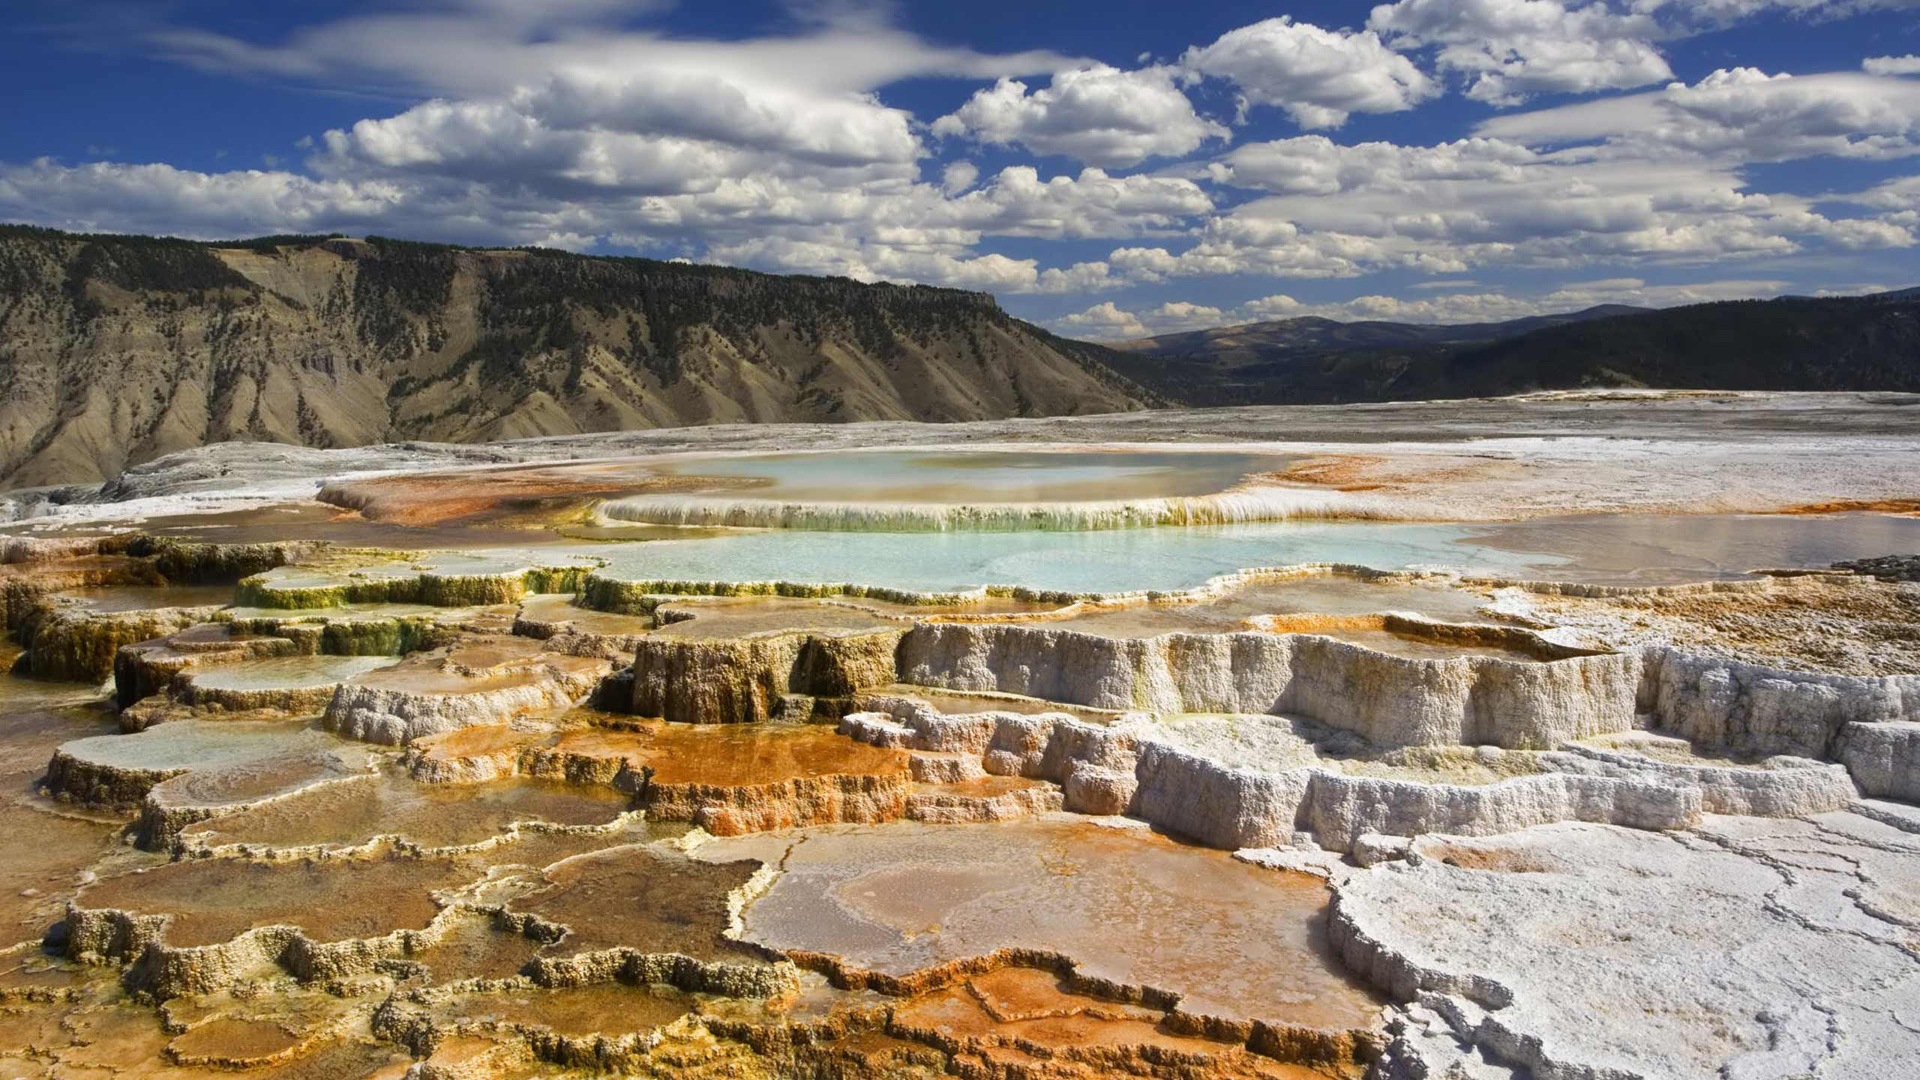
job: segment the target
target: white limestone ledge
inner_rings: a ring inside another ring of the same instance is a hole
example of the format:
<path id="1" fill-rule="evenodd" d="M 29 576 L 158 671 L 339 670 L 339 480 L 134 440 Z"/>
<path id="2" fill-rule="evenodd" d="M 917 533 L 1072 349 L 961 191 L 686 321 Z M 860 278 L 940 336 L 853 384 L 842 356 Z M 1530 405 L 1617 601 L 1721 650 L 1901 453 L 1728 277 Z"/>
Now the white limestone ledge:
<path id="1" fill-rule="evenodd" d="M 1315 634 L 1171 634 L 1145 639 L 1116 639 L 1050 627 L 938 623 L 918 625 L 900 641 L 899 664 L 902 681 L 953 690 L 1006 692 L 1097 708 L 1138 710 L 1164 714 L 1205 712 L 1295 714 L 1354 732 L 1379 745 L 1483 745 L 1544 749 L 1568 740 L 1635 728 L 1640 661 L 1632 654 L 1593 654 L 1551 645 L 1536 635 L 1500 628 L 1470 628 L 1505 637 L 1523 635 L 1541 659 L 1475 655 L 1440 658 L 1410 658 Z"/>
<path id="2" fill-rule="evenodd" d="M 1287 847 L 1304 836 L 1331 852 L 1353 853 L 1367 840 L 1442 832 L 1481 837 L 1566 820 L 1650 830 L 1688 829 L 1710 813 L 1794 816 L 1837 810 L 1858 798 L 1843 766 L 1793 758 L 1776 758 L 1750 767 L 1713 761 L 1665 760 L 1646 754 L 1572 744 L 1552 752 L 1512 752 L 1491 748 L 1451 751 L 1496 778 L 1486 783 L 1448 782 L 1445 759 L 1424 779 L 1416 766 L 1398 770 L 1407 775 L 1369 775 L 1367 762 L 1351 762 L 1363 745 L 1347 734 L 1293 718 L 1258 715 L 1184 717 L 1175 723 L 1136 713 L 1106 725 L 1066 715 L 999 712 L 947 715 L 908 695 L 870 695 L 870 710 L 842 718 L 840 733 L 874 745 L 911 750 L 951 769 L 954 758 L 976 759 L 987 774 L 1028 776 L 1062 785 L 1066 810 L 1092 814 L 1125 814 L 1211 846 L 1228 850 Z"/>
<path id="3" fill-rule="evenodd" d="M 477 725 L 505 723 L 526 715 L 564 710 L 585 700 L 614 666 L 604 659 L 538 651 L 538 643 L 506 638 L 505 648 L 477 638 L 468 644 L 442 652 L 420 654 L 392 666 L 341 683 L 323 713 L 323 726 L 350 739 L 401 746 L 417 739 Z"/>
<path id="4" fill-rule="evenodd" d="M 504 723 L 518 716 L 568 708 L 586 697 L 594 684 L 555 680 L 460 694 L 432 694 L 345 684 L 337 690 L 323 718 L 327 728 L 346 737 L 379 744 L 403 746 L 419 738 L 471 726 Z"/>
<path id="5" fill-rule="evenodd" d="M 1642 649 L 1644 675 L 1639 704 L 1658 728 L 1696 744 L 1754 756 L 1789 755 L 1842 762 L 1864 795 L 1920 802 L 1920 676 L 1849 676 L 1784 671 L 1721 658 L 1693 656 L 1668 646 Z"/>
<path id="6" fill-rule="evenodd" d="M 1851 722 L 1842 730 L 1838 755 L 1863 793 L 1869 797 L 1893 799 L 1920 804 L 1920 721 L 1872 722 Z"/>
<path id="7" fill-rule="evenodd" d="M 1546 773 L 1475 786 L 1343 774 L 1314 766 L 1269 774 L 1241 768 L 1158 744 L 1141 749 L 1135 816 L 1212 846 L 1230 849 L 1285 845 L 1301 829 L 1326 849 L 1351 853 L 1361 837 L 1375 834 L 1413 836 L 1436 832 L 1490 835 L 1558 821 L 1588 821 L 1652 830 L 1682 828 L 1699 820 L 1702 800 L 1699 789 L 1645 779 Z"/>
<path id="8" fill-rule="evenodd" d="M 1640 708 L 1656 717 L 1661 728 L 1697 743 L 1761 755 L 1781 754 L 1834 759 L 1840 736 L 1848 725 L 1920 720 L 1920 676 L 1851 676 L 1790 672 L 1727 659 L 1692 655 L 1671 647 L 1655 646 L 1641 650 L 1645 674 L 1640 695 Z"/>

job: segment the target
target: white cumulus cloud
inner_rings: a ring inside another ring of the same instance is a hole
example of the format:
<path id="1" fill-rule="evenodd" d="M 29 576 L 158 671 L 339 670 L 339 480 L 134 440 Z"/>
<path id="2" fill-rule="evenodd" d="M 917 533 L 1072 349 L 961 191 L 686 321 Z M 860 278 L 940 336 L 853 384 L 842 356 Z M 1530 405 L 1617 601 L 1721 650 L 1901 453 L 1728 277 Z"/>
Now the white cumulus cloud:
<path id="1" fill-rule="evenodd" d="M 1570 313 L 1604 305 L 1656 308 L 1777 296 L 1789 290 L 1789 282 L 1772 279 L 1724 279 L 1681 284 L 1651 284 L 1635 277 L 1572 282 L 1543 293 L 1481 292 L 1412 299 L 1377 294 L 1330 302 L 1305 302 L 1287 294 L 1272 294 L 1227 309 L 1182 301 L 1172 301 L 1134 311 L 1109 301 L 1053 321 L 1053 326 L 1063 334 L 1105 341 L 1129 340 L 1206 329 L 1309 318 L 1347 322 L 1388 322 L 1433 325 L 1497 323 L 1538 316 Z"/>
<path id="2" fill-rule="evenodd" d="M 1584 93 L 1638 87 L 1672 78 L 1673 72 L 1656 44 L 1668 32 L 1649 12 L 1617 11 L 1602 0 L 1401 0 L 1373 8 L 1368 25 L 1398 48 L 1434 48 L 1437 65 L 1466 79 L 1468 96 L 1494 104 L 1511 105 L 1541 93 Z"/>
<path id="3" fill-rule="evenodd" d="M 1096 340 L 1126 340 L 1222 325 L 1222 320 L 1228 318 L 1227 312 L 1218 307 L 1182 301 L 1167 302 L 1138 312 L 1123 310 L 1110 300 L 1056 320 L 1054 325 L 1064 333 Z"/>
<path id="4" fill-rule="evenodd" d="M 1228 136 L 1227 128 L 1197 114 L 1190 99 L 1175 83 L 1173 70 L 1162 66 L 1124 71 L 1104 65 L 1057 72 L 1046 87 L 1033 88 L 1018 79 L 1002 78 L 992 87 L 978 91 L 956 111 L 934 121 L 931 131 L 941 136 L 970 136 L 990 145 L 1017 145 L 1039 154 L 1070 156 L 1086 163 L 1107 167 L 1136 165 L 1150 158 L 1184 156 L 1208 141 Z"/>
<path id="5" fill-rule="evenodd" d="M 1908 55 L 1900 56 L 1888 56 L 1869 58 L 1862 63 L 1863 70 L 1872 75 L 1889 76 L 1903 76 L 1920 75 L 1920 55 Z"/>
<path id="6" fill-rule="evenodd" d="M 1769 74 L 1752 67 L 1718 70 L 1694 84 L 1675 83 L 1662 90 L 1497 117 L 1480 125 L 1479 134 L 1541 146 L 1605 142 L 1617 152 L 1645 156 L 1703 154 L 1741 162 L 1790 160 L 1824 155 L 1866 158 L 1901 157 L 1920 151 L 1920 80 L 1852 72 L 1801 75 Z"/>
<path id="7" fill-rule="evenodd" d="M 1388 113 L 1404 111 L 1438 94 L 1439 87 L 1408 58 L 1390 49 L 1371 31 L 1328 30 L 1283 16 L 1232 30 L 1208 46 L 1189 49 L 1180 63 L 1192 73 L 1231 80 L 1247 104 L 1280 107 L 1305 129 L 1338 128 L 1354 113 Z"/>

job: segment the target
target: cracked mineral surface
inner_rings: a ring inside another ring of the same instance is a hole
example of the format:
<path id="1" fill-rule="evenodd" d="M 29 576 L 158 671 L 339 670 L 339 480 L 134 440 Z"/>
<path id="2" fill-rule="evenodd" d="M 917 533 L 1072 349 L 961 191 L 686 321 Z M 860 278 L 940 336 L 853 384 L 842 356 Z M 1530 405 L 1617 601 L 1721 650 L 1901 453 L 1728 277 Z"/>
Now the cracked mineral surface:
<path id="1" fill-rule="evenodd" d="M 1920 549 L 1920 460 L 1907 398 L 1727 395 L 1621 399 L 1228 412 L 930 427 L 897 424 L 584 437 L 471 448 L 211 449 L 147 465 L 117 483 L 0 529 L 0 1076 L 521 1080 L 587 1077 L 1269 1077 L 1298 1080 L 1920 1077 L 1920 609 L 1909 569 Z"/>

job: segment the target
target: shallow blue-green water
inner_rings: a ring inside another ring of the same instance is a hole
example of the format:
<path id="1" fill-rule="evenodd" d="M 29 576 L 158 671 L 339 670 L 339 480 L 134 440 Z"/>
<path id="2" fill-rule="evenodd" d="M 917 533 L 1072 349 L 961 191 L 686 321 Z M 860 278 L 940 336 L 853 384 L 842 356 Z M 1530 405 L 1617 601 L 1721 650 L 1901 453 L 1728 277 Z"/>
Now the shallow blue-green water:
<path id="1" fill-rule="evenodd" d="M 597 545 L 591 553 L 610 561 L 609 573 L 627 579 L 849 583 L 936 592 L 990 584 L 1075 592 L 1182 589 L 1235 570 L 1322 562 L 1356 564 L 1383 570 L 1441 569 L 1486 576 L 1639 584 L 1730 578 L 1761 568 L 1822 568 L 1835 561 L 1920 550 L 1920 519 L 1874 514 L 1848 514 L 1823 517 L 1602 515 L 1486 525 L 1350 522 L 1295 522 L 1080 532 L 855 533 L 778 530 L 730 532 L 697 539 Z"/>
<path id="2" fill-rule="evenodd" d="M 1080 532 L 862 533 L 767 530 L 697 539 L 610 546 L 595 553 L 610 559 L 609 573 L 622 578 L 668 580 L 785 581 L 814 584 L 848 583 L 923 591 L 941 591 L 990 584 L 1072 592 L 1187 589 L 1234 570 L 1317 562 L 1354 563 L 1382 569 L 1435 567 L 1529 575 L 1561 561 L 1553 556 L 1490 551 L 1464 542 L 1475 530 L 1457 525 L 1273 524 Z"/>

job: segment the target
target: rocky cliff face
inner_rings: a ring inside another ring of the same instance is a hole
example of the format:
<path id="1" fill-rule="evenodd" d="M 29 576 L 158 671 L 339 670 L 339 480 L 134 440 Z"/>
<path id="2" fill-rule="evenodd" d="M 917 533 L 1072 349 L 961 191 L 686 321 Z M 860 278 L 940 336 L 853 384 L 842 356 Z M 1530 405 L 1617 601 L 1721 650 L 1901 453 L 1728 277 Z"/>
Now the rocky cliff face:
<path id="1" fill-rule="evenodd" d="M 0 238 L 0 487 L 95 481 L 164 453 L 224 440 L 267 440 L 327 448 L 406 439 L 462 441 L 709 423 L 894 419 L 941 421 L 1126 410 L 1151 397 L 1104 366 L 1104 349 L 1061 340 L 1004 314 L 988 295 L 542 251 L 475 250 L 379 240 L 276 238 L 225 246 L 135 237 L 90 237 L 7 226 Z"/>

